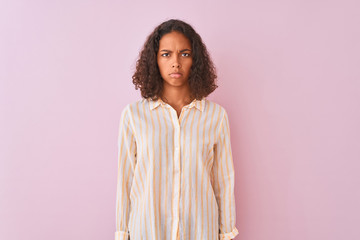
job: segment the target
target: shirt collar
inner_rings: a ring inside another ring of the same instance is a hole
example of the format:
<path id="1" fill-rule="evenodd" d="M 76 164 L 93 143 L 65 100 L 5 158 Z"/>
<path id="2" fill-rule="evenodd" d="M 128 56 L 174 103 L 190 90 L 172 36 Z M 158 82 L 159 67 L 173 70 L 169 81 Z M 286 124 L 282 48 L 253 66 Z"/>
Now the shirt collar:
<path id="1" fill-rule="evenodd" d="M 185 106 L 185 107 L 190 108 L 195 107 L 201 111 L 203 111 L 205 106 L 205 97 L 204 97 L 200 100 L 194 99 L 191 103 Z M 169 107 L 171 106 L 160 99 L 162 98 L 157 98 L 159 99 L 155 101 L 150 99 L 149 98 L 149 102 L 150 110 L 152 110 L 156 108 L 161 105 L 162 106 Z"/>

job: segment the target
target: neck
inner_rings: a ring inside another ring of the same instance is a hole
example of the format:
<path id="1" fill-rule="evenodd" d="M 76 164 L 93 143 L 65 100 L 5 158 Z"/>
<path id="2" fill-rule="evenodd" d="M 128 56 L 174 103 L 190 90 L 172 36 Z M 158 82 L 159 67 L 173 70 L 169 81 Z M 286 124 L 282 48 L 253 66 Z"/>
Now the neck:
<path id="1" fill-rule="evenodd" d="M 164 85 L 163 91 L 161 97 L 162 100 L 173 106 L 176 106 L 181 107 L 186 105 L 190 103 L 193 99 L 191 99 L 190 93 L 190 89 L 188 85 L 186 85 L 182 87 L 176 87 Z"/>

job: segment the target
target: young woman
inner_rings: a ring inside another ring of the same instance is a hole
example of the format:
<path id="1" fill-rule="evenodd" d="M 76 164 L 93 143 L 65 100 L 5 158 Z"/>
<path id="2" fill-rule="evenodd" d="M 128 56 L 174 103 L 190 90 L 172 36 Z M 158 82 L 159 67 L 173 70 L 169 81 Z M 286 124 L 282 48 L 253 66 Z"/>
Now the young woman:
<path id="1" fill-rule="evenodd" d="M 123 109 L 119 125 L 118 150 L 118 170 L 116 212 L 116 240 L 134 239 L 161 240 L 205 240 L 232 239 L 239 233 L 234 224 L 236 217 L 234 191 L 234 174 L 228 117 L 225 108 L 205 98 L 217 88 L 215 67 L 201 38 L 189 24 L 179 20 L 171 19 L 157 26 L 148 37 L 140 54 L 133 77 L 135 88 L 141 91 L 142 99 L 128 105 Z"/>

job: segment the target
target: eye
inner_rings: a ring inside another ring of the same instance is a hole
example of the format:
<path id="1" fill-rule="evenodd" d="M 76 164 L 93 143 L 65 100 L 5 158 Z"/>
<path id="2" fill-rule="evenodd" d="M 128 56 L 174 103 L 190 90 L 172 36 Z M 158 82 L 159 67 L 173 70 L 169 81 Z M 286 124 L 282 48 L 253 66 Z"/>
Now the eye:
<path id="1" fill-rule="evenodd" d="M 161 54 L 161 56 L 165 57 L 169 56 L 169 53 L 165 53 Z"/>
<path id="2" fill-rule="evenodd" d="M 188 53 L 182 53 L 182 56 L 189 57 L 191 55 Z"/>

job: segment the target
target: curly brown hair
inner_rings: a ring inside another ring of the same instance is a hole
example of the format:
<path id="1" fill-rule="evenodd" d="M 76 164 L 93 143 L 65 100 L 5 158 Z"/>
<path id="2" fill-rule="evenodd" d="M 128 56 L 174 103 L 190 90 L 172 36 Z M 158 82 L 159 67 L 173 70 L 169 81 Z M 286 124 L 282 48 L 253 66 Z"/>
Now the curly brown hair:
<path id="1" fill-rule="evenodd" d="M 161 76 L 157 62 L 157 55 L 159 48 L 159 43 L 162 36 L 173 31 L 179 32 L 185 35 L 190 40 L 193 51 L 193 61 L 188 79 L 190 88 L 190 93 L 191 97 L 200 100 L 210 94 L 217 88 L 216 81 L 217 77 L 216 70 L 209 53 L 199 34 L 194 30 L 192 26 L 185 22 L 177 19 L 170 19 L 157 26 L 147 38 L 139 55 L 139 58 L 136 63 L 136 70 L 132 77 L 136 90 L 140 89 L 142 97 L 148 99 L 156 100 L 161 96 L 163 88 L 163 80 Z"/>

